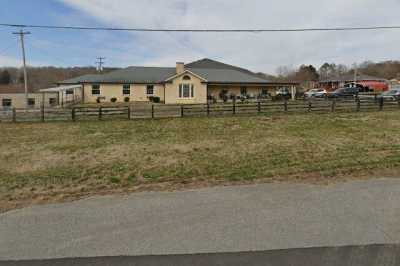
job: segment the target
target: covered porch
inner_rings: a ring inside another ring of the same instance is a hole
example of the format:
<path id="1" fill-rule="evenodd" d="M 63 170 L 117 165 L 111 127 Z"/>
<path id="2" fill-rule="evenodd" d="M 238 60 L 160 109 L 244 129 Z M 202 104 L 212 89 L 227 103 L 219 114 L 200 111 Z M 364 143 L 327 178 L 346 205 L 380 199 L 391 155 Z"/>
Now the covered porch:
<path id="1" fill-rule="evenodd" d="M 84 95 L 83 85 L 78 84 L 76 85 L 65 85 L 44 89 L 42 89 L 39 91 L 45 94 L 48 93 L 57 93 L 58 95 L 58 100 L 57 105 L 61 107 L 63 107 L 75 104 L 83 103 Z"/>
<path id="2" fill-rule="evenodd" d="M 294 83 L 273 83 L 269 84 L 209 84 L 207 88 L 208 92 L 208 100 L 211 102 L 225 102 L 237 100 L 255 101 L 271 99 L 277 95 L 284 95 L 293 100 L 297 99 L 296 98 L 297 88 L 298 84 Z"/>

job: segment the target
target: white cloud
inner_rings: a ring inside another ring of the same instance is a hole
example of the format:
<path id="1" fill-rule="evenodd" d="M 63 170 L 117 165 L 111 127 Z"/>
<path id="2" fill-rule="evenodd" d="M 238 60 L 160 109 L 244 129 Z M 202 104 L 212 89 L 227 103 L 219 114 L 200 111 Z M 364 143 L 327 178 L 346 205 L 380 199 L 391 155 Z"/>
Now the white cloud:
<path id="1" fill-rule="evenodd" d="M 21 60 L 12 57 L 1 55 L 0 56 L 0 67 L 6 67 L 4 66 L 13 67 L 19 67 L 21 64 Z"/>
<path id="2" fill-rule="evenodd" d="M 114 64 L 121 64 L 173 65 L 175 61 L 189 61 L 205 57 L 213 58 L 259 71 L 274 72 L 277 67 L 283 65 L 315 64 L 319 65 L 326 61 L 350 64 L 356 61 L 371 60 L 397 59 L 400 32 L 392 30 L 384 31 L 340 32 L 280 33 L 261 34 L 173 33 L 135 33 L 130 35 L 132 40 L 127 44 L 120 44 L 110 36 L 108 46 L 114 42 L 116 47 L 125 48 L 118 53 L 112 51 Z M 92 17 L 105 24 L 118 27 L 181 28 L 284 28 L 387 25 L 396 25 L 400 0 L 384 0 L 380 1 L 370 0 L 314 0 L 302 1 L 284 0 L 276 1 L 254 0 L 204 0 L 200 1 L 178 0 L 120 0 L 116 1 L 102 0 L 60 0 L 88 16 Z"/>
<path id="3" fill-rule="evenodd" d="M 0 55 L 0 68 L 3 67 L 18 67 L 16 68 L 22 67 L 23 63 L 21 58 L 17 58 L 9 56 Z M 27 66 L 49 66 L 54 65 L 49 62 L 45 61 L 28 61 L 27 64 Z"/>

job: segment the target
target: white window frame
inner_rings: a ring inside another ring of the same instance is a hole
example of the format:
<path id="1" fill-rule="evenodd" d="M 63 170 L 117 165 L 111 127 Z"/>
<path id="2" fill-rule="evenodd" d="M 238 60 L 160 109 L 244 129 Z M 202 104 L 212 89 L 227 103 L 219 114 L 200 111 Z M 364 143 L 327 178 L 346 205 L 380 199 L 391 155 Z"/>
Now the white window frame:
<path id="1" fill-rule="evenodd" d="M 101 86 L 98 84 L 93 84 L 91 87 L 91 94 L 95 96 L 101 96 Z M 98 94 L 94 94 L 93 91 L 94 90 L 98 90 L 93 88 L 94 86 L 98 86 L 98 89 L 99 93 Z"/>
<path id="2" fill-rule="evenodd" d="M 27 102 L 27 106 L 30 108 L 34 108 L 36 105 L 36 99 L 34 98 L 28 98 Z M 34 104 L 31 104 L 32 103 Z"/>
<path id="3" fill-rule="evenodd" d="M 240 86 L 240 94 L 241 96 L 245 96 L 248 95 L 248 88 L 246 86 L 242 86 L 241 88 Z"/>
<path id="4" fill-rule="evenodd" d="M 124 96 L 131 95 L 131 85 L 129 84 L 124 84 L 122 87 L 122 93 Z M 129 90 L 129 93 L 127 94 L 126 95 L 125 90 Z"/>
<path id="5" fill-rule="evenodd" d="M 154 96 L 155 94 L 155 85 L 152 85 L 146 85 L 146 95 L 149 96 Z M 149 88 L 151 86 L 152 88 L 152 93 L 150 94 L 149 92 L 148 94 Z"/>
<path id="6" fill-rule="evenodd" d="M 51 98 L 48 98 L 49 104 L 49 106 L 56 106 L 57 104 L 57 98 L 53 97 L 49 97 Z M 55 102 L 52 102 L 53 101 Z"/>
<path id="7" fill-rule="evenodd" d="M 178 89 L 178 97 L 181 99 L 193 99 L 194 97 L 194 84 L 188 83 L 180 83 Z M 188 96 L 184 96 L 185 92 L 185 90 L 189 90 L 188 92 Z"/>
<path id="8" fill-rule="evenodd" d="M 2 101 L 2 108 L 7 109 L 7 108 L 11 108 L 12 106 L 12 102 L 13 102 L 11 98 L 3 98 Z M 4 104 L 6 101 L 10 103 L 10 105 L 4 105 Z"/>

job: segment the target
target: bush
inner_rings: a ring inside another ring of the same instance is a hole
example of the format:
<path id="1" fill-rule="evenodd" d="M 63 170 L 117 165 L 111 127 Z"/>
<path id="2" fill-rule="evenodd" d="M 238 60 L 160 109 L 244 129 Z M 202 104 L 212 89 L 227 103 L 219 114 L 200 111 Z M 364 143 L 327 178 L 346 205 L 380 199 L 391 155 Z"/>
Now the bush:
<path id="1" fill-rule="evenodd" d="M 125 97 L 124 100 L 124 102 L 129 102 L 130 101 L 130 97 Z"/>
<path id="2" fill-rule="evenodd" d="M 119 177 L 115 176 L 111 177 L 110 176 L 109 180 L 111 183 L 116 184 L 120 183 L 121 181 L 121 179 Z"/>
<path id="3" fill-rule="evenodd" d="M 227 93 L 228 95 L 228 90 L 224 89 L 219 93 L 220 100 L 221 99 L 225 102 L 229 101 L 228 100 L 228 96 Z"/>
<path id="4" fill-rule="evenodd" d="M 117 102 L 117 98 L 111 98 L 111 102 L 113 103 Z"/>
<path id="5" fill-rule="evenodd" d="M 99 96 L 96 100 L 97 103 L 101 103 L 101 98 Z"/>
<path id="6" fill-rule="evenodd" d="M 156 96 L 150 96 L 149 99 L 151 102 L 156 103 L 160 103 L 160 97 Z"/>
<path id="7" fill-rule="evenodd" d="M 280 101 L 287 100 L 291 99 L 291 94 L 284 94 L 286 95 L 281 94 L 277 94 L 277 95 L 273 97 L 273 101 Z"/>

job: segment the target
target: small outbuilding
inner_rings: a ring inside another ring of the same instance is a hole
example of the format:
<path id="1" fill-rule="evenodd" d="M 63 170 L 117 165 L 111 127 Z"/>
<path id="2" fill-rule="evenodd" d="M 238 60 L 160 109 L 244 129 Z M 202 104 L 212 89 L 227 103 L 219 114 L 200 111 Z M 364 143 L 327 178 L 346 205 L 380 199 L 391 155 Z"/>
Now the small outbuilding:
<path id="1" fill-rule="evenodd" d="M 383 78 L 376 77 L 363 74 L 359 73 L 356 77 L 352 74 L 347 74 L 339 76 L 319 80 L 319 87 L 324 88 L 329 91 L 332 91 L 338 88 L 343 87 L 347 84 L 356 82 L 356 83 L 374 90 L 375 91 L 387 91 L 389 88 L 389 81 Z"/>
<path id="2" fill-rule="evenodd" d="M 21 108 L 40 108 L 41 106 L 50 107 L 57 106 L 59 105 L 58 98 L 58 94 L 54 92 L 45 93 L 37 92 L 28 89 L 28 95 L 25 95 L 25 90 L 23 84 L 10 84 L 8 85 L 0 85 L 0 109 Z"/>

